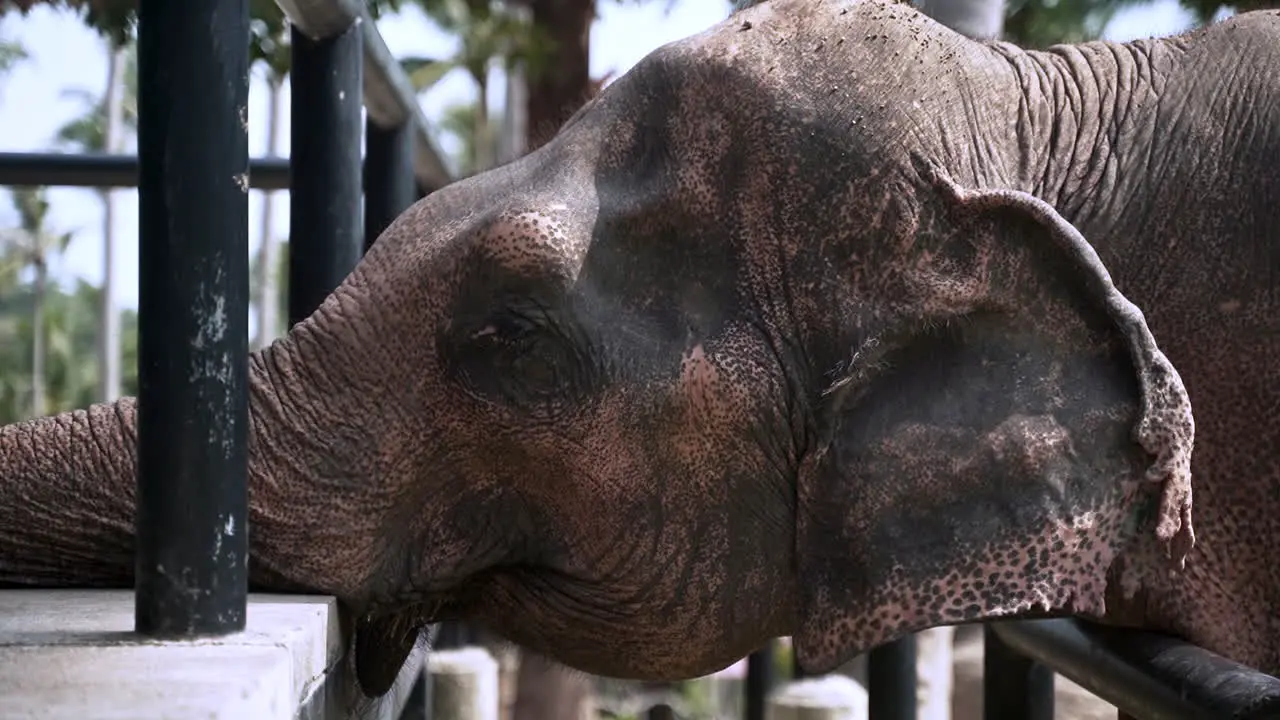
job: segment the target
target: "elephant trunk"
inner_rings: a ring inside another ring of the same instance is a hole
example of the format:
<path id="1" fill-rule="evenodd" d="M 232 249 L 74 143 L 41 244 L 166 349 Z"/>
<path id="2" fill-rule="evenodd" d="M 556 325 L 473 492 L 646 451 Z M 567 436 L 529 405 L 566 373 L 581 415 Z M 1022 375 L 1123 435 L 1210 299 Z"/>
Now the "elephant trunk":
<path id="1" fill-rule="evenodd" d="M 0 427 L 0 586 L 83 587 L 128 587 L 133 583 L 137 460 L 137 401 L 132 398 Z M 355 541 L 370 520 L 350 517 L 351 494 L 317 490 L 316 482 L 333 481 L 333 467 L 350 467 L 336 458 L 329 439 L 315 423 L 326 414 L 308 399 L 316 393 L 283 391 L 284 386 L 304 386 L 295 380 L 300 367 L 294 359 L 300 338 L 291 336 L 251 356 L 249 498 L 250 583 L 256 588 L 334 593 L 346 598 L 358 597 L 368 570 L 365 544 Z M 313 549 L 343 547 L 336 557 Z M 341 544 L 329 536 L 343 535 Z"/>
<path id="2" fill-rule="evenodd" d="M 136 403 L 132 397 L 119 401 L 6 426 L 0 429 L 0 585 L 77 586 L 123 586 L 131 583 L 133 568 L 136 448 Z"/>

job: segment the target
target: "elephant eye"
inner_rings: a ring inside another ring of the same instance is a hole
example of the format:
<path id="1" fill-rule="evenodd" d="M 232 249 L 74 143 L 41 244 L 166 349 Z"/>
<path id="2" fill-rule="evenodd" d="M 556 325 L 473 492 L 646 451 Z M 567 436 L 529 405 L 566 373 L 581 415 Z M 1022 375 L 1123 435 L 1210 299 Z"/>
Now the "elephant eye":
<path id="1" fill-rule="evenodd" d="M 558 390 L 560 372 L 558 365 L 558 358 L 545 346 L 549 343 L 536 341 L 520 343 L 521 346 L 516 348 L 510 361 L 511 367 L 530 392 L 545 393 Z"/>
<path id="2" fill-rule="evenodd" d="M 556 415 L 565 407 L 576 383 L 574 378 L 580 375 L 579 353 L 572 346 L 570 339 L 556 330 L 554 324 L 544 317 L 513 313 L 505 313 L 490 319 L 470 336 L 472 351 L 464 361 L 463 374 L 472 390 L 485 397 L 533 414 Z"/>
<path id="3" fill-rule="evenodd" d="M 502 315 L 490 319 L 488 323 L 472 334 L 470 338 L 473 342 L 492 345 L 507 345 L 519 342 L 529 334 L 536 330 L 536 325 L 528 318 L 515 315 Z"/>

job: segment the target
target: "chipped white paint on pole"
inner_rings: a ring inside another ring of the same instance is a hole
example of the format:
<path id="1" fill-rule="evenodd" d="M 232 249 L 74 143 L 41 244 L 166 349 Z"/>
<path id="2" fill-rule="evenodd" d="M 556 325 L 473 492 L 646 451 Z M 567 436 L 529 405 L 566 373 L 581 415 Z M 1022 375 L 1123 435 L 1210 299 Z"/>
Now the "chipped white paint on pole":
<path id="1" fill-rule="evenodd" d="M 190 340 L 193 347 L 198 350 L 218 346 L 224 339 L 228 330 L 227 299 L 224 288 L 226 275 L 224 256 L 220 252 L 210 260 L 214 266 L 214 276 L 210 284 L 199 283 L 196 309 L 198 324 L 196 335 Z M 221 388 L 223 395 L 219 400 L 223 407 L 229 407 L 234 384 L 232 371 L 234 359 L 226 350 L 213 354 L 205 352 L 195 354 L 188 375 L 188 381 L 194 384 L 211 381 Z M 228 413 L 225 418 L 225 426 L 220 428 L 218 422 L 210 425 L 210 442 L 220 447 L 226 457 L 230 457 L 234 447 L 233 439 L 236 430 L 234 413 Z"/>

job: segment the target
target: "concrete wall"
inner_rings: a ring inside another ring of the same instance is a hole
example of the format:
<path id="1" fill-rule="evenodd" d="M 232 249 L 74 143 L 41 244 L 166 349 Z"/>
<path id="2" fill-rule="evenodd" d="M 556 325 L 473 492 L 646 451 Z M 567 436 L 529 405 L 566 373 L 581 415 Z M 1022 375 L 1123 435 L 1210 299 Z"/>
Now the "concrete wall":
<path id="1" fill-rule="evenodd" d="M 326 596 L 250 595 L 245 632 L 223 638 L 180 642 L 154 642 L 132 634 L 134 607 L 132 591 L 0 590 L 0 720 L 144 718 L 255 720 L 286 720 L 345 716 L 352 705 L 352 682 L 344 664 L 336 601 Z M 398 718 L 413 683 L 421 672 L 423 658 L 420 652 L 405 667 L 395 689 L 380 701 L 360 705 L 363 717 Z"/>

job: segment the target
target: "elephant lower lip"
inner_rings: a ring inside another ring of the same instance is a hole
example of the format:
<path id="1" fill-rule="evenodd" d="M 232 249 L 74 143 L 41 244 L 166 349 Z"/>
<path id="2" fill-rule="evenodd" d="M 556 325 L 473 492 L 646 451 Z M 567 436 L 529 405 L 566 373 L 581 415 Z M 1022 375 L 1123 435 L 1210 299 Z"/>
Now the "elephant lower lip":
<path id="1" fill-rule="evenodd" d="M 418 642 L 423 626 L 411 616 L 395 615 L 383 615 L 362 620 L 357 626 L 353 641 L 355 674 L 362 692 L 369 697 L 381 697 L 392 688 L 405 662 Z"/>
<path id="2" fill-rule="evenodd" d="M 368 604 L 358 616 L 352 640 L 354 671 L 362 693 L 367 697 L 380 697 L 391 689 L 410 654 L 422 639 L 422 632 L 430 625 L 453 617 L 451 597 L 414 597 L 395 600 L 383 600 Z"/>

